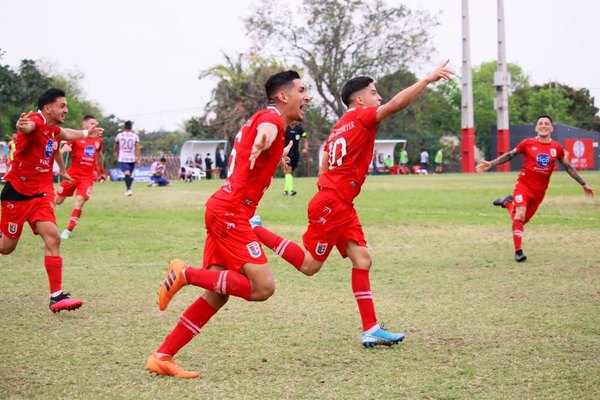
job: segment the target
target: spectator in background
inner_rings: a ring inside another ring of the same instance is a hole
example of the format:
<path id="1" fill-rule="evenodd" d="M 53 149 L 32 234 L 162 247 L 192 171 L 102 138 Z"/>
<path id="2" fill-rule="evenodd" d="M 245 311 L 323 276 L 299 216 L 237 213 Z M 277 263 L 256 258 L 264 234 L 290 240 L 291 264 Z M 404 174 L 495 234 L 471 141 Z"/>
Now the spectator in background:
<path id="1" fill-rule="evenodd" d="M 184 166 L 185 167 L 181 167 L 180 171 L 179 180 L 183 180 L 186 182 L 191 182 L 192 180 L 192 173 L 190 169 Z"/>
<path id="2" fill-rule="evenodd" d="M 439 149 L 436 154 L 434 159 L 435 167 L 435 173 L 442 173 L 443 171 L 443 150 L 441 149 Z"/>
<path id="3" fill-rule="evenodd" d="M 420 154 L 420 169 L 419 173 L 425 175 L 429 174 L 429 153 L 424 149 L 423 148 Z"/>
<path id="4" fill-rule="evenodd" d="M 224 151 L 223 149 L 219 149 L 217 153 L 216 160 L 216 167 L 219 171 L 219 178 L 224 180 L 227 176 L 227 159 L 225 156 Z"/>
<path id="5" fill-rule="evenodd" d="M 409 158 L 408 159 L 408 154 L 405 148 L 403 148 L 400 152 L 400 170 L 402 174 L 410 174 L 410 170 L 408 166 L 408 162 Z"/>
<path id="6" fill-rule="evenodd" d="M 206 174 L 206 179 L 212 179 L 212 171 L 213 161 L 211 157 L 210 158 L 210 153 L 207 153 L 206 157 L 205 157 L 204 161 L 206 168 L 205 172 Z"/>
<path id="7" fill-rule="evenodd" d="M 154 162 L 151 166 L 151 182 L 149 186 L 153 187 L 164 186 L 168 186 L 172 183 L 163 176 L 166 170 L 166 158 L 162 157 L 161 159 Z"/>
<path id="8" fill-rule="evenodd" d="M 193 164 L 188 166 L 202 170 L 203 168 L 203 163 L 201 155 L 198 152 L 195 156 Z"/>
<path id="9" fill-rule="evenodd" d="M 393 163 L 390 155 L 389 155 L 385 158 L 384 162 L 384 166 L 386 174 L 387 173 L 389 173 L 391 168 L 393 165 Z"/>

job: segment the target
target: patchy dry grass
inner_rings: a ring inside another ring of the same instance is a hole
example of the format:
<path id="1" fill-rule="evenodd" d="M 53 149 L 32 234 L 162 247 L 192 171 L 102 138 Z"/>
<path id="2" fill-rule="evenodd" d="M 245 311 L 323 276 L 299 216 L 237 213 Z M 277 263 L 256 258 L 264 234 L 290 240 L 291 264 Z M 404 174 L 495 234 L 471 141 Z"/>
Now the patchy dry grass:
<path id="1" fill-rule="evenodd" d="M 182 311 L 202 292 L 195 287 L 184 288 L 164 313 L 155 308 L 156 291 L 168 259 L 178 257 L 199 265 L 204 241 L 203 202 L 217 186 L 219 181 L 178 184 L 170 188 L 134 187 L 135 197 L 124 199 L 122 184 L 98 185 L 71 240 L 63 243 L 65 287 L 87 302 L 80 311 L 54 315 L 47 310 L 47 283 L 43 269 L 41 241 L 26 231 L 16 252 L 0 259 L 3 276 L 0 286 L 6 302 L 0 310 L 0 398 L 138 399 L 143 398 L 327 399 L 385 398 L 404 399 L 594 399 L 600 397 L 600 324 L 600 254 L 597 246 L 600 229 L 600 201 L 586 199 L 575 183 L 563 173 L 557 173 L 539 214 L 526 227 L 525 247 L 529 260 L 523 264 L 513 262 L 510 222 L 504 210 L 490 206 L 493 199 L 511 192 L 515 174 L 369 177 L 357 204 L 374 260 L 371 278 L 379 319 L 392 329 L 405 331 L 408 340 L 397 347 L 365 350 L 359 344 L 360 322 L 350 288 L 350 264 L 334 253 L 318 275 L 305 278 L 274 255 L 269 255 L 279 289 L 266 303 L 248 303 L 234 298 L 177 357 L 185 367 L 201 371 L 200 379 L 185 381 L 153 376 L 144 371 L 144 361 L 175 324 Z M 306 224 L 306 205 L 314 190 L 314 179 L 297 179 L 298 197 L 281 197 L 281 181 L 276 180 L 259 209 L 266 225 L 292 239 L 299 240 Z M 59 227 L 66 223 L 72 202 L 58 208 Z M 586 174 L 585 179 L 600 189 L 600 174 Z"/>

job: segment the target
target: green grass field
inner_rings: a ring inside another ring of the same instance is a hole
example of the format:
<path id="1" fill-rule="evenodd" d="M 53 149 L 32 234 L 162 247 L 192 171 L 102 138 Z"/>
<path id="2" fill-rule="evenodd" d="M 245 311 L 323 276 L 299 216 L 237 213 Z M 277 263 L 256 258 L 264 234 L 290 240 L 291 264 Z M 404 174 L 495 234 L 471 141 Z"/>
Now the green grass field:
<path id="1" fill-rule="evenodd" d="M 391 348 L 364 349 L 360 344 L 360 320 L 350 286 L 350 264 L 334 251 L 322 270 L 314 277 L 305 277 L 267 250 L 277 282 L 276 294 L 265 303 L 250 303 L 233 298 L 176 358 L 187 369 L 200 370 L 200 379 L 182 380 L 150 375 L 143 364 L 175 324 L 183 311 L 203 290 L 186 286 L 163 313 L 156 306 L 156 293 L 169 259 L 177 257 L 199 266 L 204 243 L 203 203 L 220 181 L 202 181 L 160 189 L 134 183 L 134 197 L 125 199 L 123 183 L 98 184 L 71 239 L 62 243 L 65 289 L 87 302 L 79 311 L 53 314 L 47 308 L 48 295 L 41 240 L 26 230 L 15 253 L 0 257 L 2 304 L 0 311 L 0 398 L 6 399 L 436 399 L 600 399 L 600 199 L 587 199 L 578 185 L 563 172 L 557 172 L 536 217 L 526 227 L 524 248 L 529 259 L 521 265 L 513 261 L 511 226 L 507 212 L 491 205 L 492 200 L 511 192 L 517 174 L 503 174 L 369 177 L 356 204 L 374 259 L 371 282 L 379 318 L 389 329 L 406 332 L 406 342 Z M 315 189 L 315 179 L 296 179 L 297 197 L 282 197 L 283 180 L 275 180 L 258 208 L 266 226 L 298 242 L 306 224 L 306 206 Z M 59 229 L 63 230 L 74 202 L 70 198 L 57 211 Z M 600 190 L 600 173 L 583 173 L 583 178 Z"/>

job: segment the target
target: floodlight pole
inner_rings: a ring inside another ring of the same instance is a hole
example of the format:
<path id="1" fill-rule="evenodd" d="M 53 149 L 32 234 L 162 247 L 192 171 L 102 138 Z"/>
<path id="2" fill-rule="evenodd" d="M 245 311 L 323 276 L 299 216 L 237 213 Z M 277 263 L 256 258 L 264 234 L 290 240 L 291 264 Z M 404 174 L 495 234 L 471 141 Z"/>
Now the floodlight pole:
<path id="1" fill-rule="evenodd" d="M 472 76 L 471 71 L 470 42 L 468 7 L 468 0 L 462 0 L 462 48 L 463 52 L 462 69 L 461 108 L 461 173 L 471 173 L 475 172 L 474 148 L 474 127 L 473 104 Z"/>
<path id="2" fill-rule="evenodd" d="M 497 92 L 494 104 L 497 114 L 497 157 L 505 153 L 510 151 L 509 111 L 508 99 L 509 93 L 509 88 L 511 81 L 510 74 L 507 69 L 504 21 L 504 0 L 497 0 L 498 16 L 498 53 L 497 70 L 494 75 L 494 82 Z M 506 172 L 510 171 L 510 163 L 505 163 L 497 166 L 497 172 Z"/>

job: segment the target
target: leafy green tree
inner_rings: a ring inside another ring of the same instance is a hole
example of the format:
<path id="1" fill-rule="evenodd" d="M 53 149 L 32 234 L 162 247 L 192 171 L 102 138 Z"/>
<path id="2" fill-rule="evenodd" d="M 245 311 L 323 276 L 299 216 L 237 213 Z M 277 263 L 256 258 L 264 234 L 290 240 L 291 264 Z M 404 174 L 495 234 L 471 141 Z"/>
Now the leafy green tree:
<path id="1" fill-rule="evenodd" d="M 357 75 L 383 76 L 399 70 L 405 70 L 407 65 L 430 54 L 429 30 L 437 24 L 434 18 L 426 11 L 414 11 L 401 4 L 389 8 L 383 0 L 305 0 L 295 15 L 277 0 L 263 0 L 245 21 L 248 33 L 254 44 L 254 50 L 259 54 L 279 54 L 278 60 L 292 60 L 300 64 L 314 83 L 314 89 L 331 117 L 344 115 L 345 108 L 340 99 L 340 91 L 342 83 Z"/>

